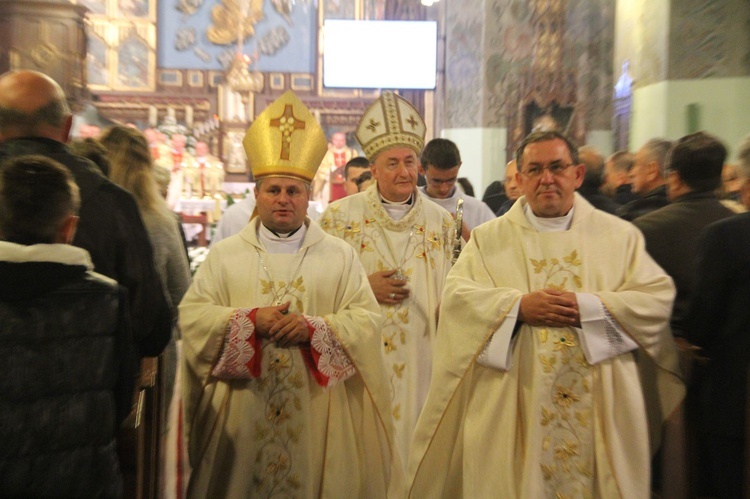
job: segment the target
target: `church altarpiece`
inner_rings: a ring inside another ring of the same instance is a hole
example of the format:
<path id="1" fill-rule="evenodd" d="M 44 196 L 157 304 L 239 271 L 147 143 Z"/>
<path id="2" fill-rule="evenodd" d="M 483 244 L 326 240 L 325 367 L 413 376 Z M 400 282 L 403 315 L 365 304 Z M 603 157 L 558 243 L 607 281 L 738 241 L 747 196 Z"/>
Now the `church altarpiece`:
<path id="1" fill-rule="evenodd" d="M 383 19 L 395 8 L 385 0 L 168 0 L 76 0 L 89 9 L 87 21 L 88 48 L 86 62 L 91 99 L 101 116 L 114 122 L 131 123 L 142 129 L 156 126 L 162 128 L 168 118 L 187 128 L 194 139 L 208 142 L 212 153 L 224 160 L 228 181 L 246 181 L 249 175 L 241 139 L 252 119 L 286 89 L 293 89 L 311 110 L 328 134 L 343 131 L 354 142 L 352 133 L 364 109 L 379 94 L 375 91 L 328 89 L 322 86 L 321 28 L 325 19 Z"/>

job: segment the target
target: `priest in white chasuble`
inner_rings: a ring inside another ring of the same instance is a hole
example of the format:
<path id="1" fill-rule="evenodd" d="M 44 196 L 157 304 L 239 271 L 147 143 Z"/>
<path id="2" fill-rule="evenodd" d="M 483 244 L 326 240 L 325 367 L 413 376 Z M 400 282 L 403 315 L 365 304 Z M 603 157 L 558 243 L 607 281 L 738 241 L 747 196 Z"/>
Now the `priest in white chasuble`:
<path id="1" fill-rule="evenodd" d="M 487 497 L 526 498 L 559 497 L 650 498 L 650 464 L 652 452 L 659 446 L 660 427 L 685 394 L 668 320 L 676 291 L 670 278 L 646 253 L 642 235 L 633 225 L 595 209 L 576 192 L 585 174 L 574 145 L 558 132 L 540 132 L 527 137 L 517 152 L 517 179 L 524 195 L 505 216 L 478 226 L 449 275 L 443 295 L 430 392 L 416 428 L 408 467 L 409 497 Z"/>
<path id="2" fill-rule="evenodd" d="M 212 248 L 180 306 L 180 323 L 183 335 L 185 420 L 190 460 L 193 470 L 188 489 L 188 497 L 297 497 L 301 498 L 386 497 L 389 489 L 403 490 L 403 469 L 393 439 L 388 386 L 379 345 L 380 314 L 377 303 L 354 249 L 324 232 L 306 216 L 311 181 L 326 149 L 325 135 L 309 111 L 292 92 L 286 92 L 253 122 L 243 142 L 256 180 L 256 215 L 239 234 L 229 237 Z"/>
<path id="3" fill-rule="evenodd" d="M 357 251 L 368 275 L 370 284 L 380 305 L 384 322 L 380 331 L 382 348 L 393 397 L 393 415 L 398 445 L 405 460 L 407 455 L 413 429 L 427 393 L 431 371 L 431 345 L 436 333 L 436 313 L 445 278 L 450 268 L 451 246 L 454 225 L 450 214 L 438 205 L 424 200 L 416 188 L 420 152 L 424 143 L 425 125 L 418 113 L 409 102 L 390 92 L 385 92 L 365 112 L 357 128 L 356 136 L 371 164 L 371 170 L 376 183 L 365 191 L 332 203 L 321 216 L 320 223 L 324 230 L 344 240 Z"/>

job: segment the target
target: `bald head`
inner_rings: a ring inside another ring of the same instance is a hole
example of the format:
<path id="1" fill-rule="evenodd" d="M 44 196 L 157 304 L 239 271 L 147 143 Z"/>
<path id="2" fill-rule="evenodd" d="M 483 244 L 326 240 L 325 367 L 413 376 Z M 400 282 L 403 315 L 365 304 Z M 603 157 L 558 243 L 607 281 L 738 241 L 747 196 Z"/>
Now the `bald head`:
<path id="1" fill-rule="evenodd" d="M 67 141 L 72 119 L 64 93 L 59 85 L 49 77 L 39 72 L 24 70 L 6 72 L 0 76 L 0 139 L 5 140 L 18 137 L 44 137 L 63 142 Z"/>

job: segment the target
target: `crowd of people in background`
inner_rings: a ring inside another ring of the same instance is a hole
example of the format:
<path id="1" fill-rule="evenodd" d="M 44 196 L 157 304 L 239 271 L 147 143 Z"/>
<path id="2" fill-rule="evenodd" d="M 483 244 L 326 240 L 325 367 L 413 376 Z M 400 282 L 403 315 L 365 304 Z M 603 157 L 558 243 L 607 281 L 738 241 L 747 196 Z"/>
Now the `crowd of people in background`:
<path id="1" fill-rule="evenodd" d="M 192 277 L 186 242 L 174 201 L 182 195 L 221 195 L 223 170 L 204 142 L 188 150 L 184 134 L 166 138 L 131 126 L 87 127 L 69 144 L 72 116 L 58 84 L 33 70 L 0 74 L 0 348 L 10 366 L 0 386 L 0 496 L 130 496 L 137 476 L 124 453 L 128 436 L 123 432 L 148 372 L 159 372 L 157 495 L 164 497 L 627 497 L 741 497 L 747 493 L 747 393 L 750 353 L 750 135 L 738 146 L 734 163 L 721 139 L 702 131 L 672 140 L 658 138 L 606 157 L 595 146 L 575 144 L 556 130 L 534 130 L 479 200 L 464 177 L 459 146 L 444 137 L 425 142 L 426 126 L 416 109 L 401 96 L 386 91 L 367 108 L 354 134 L 363 156 L 337 131 L 329 143 L 314 116 L 294 94 L 288 91 L 255 119 L 244 142 L 256 188 L 226 210 L 212 234 L 209 256 Z M 268 126 L 288 109 L 306 126 L 298 129 Z M 158 165 L 189 156 L 202 174 Z"/>

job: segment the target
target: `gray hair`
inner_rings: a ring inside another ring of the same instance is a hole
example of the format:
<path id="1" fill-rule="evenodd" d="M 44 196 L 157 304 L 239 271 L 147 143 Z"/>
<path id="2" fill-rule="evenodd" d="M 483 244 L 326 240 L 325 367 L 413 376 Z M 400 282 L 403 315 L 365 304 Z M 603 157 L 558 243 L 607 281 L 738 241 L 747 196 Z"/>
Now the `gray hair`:
<path id="1" fill-rule="evenodd" d="M 674 144 L 673 142 L 662 138 L 654 138 L 645 143 L 642 148 L 645 152 L 649 160 L 657 162 L 659 166 L 659 171 L 662 177 L 666 177 L 666 159 L 669 152 L 672 148 Z"/>

